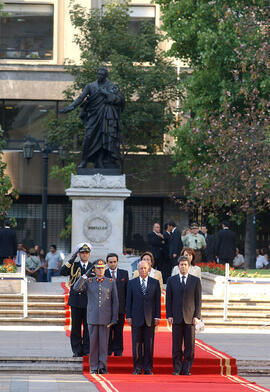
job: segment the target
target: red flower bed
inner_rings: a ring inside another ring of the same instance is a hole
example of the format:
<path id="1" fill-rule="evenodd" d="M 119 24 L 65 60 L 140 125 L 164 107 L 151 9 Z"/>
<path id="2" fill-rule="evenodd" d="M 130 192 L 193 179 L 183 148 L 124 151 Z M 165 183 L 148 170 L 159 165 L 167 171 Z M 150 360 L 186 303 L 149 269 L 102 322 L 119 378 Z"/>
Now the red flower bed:
<path id="1" fill-rule="evenodd" d="M 199 263 L 197 264 L 201 269 L 202 272 L 207 272 L 219 275 L 221 275 L 225 276 L 225 265 L 214 262 L 208 262 L 206 263 Z M 232 271 L 235 269 L 230 267 L 230 271 Z"/>

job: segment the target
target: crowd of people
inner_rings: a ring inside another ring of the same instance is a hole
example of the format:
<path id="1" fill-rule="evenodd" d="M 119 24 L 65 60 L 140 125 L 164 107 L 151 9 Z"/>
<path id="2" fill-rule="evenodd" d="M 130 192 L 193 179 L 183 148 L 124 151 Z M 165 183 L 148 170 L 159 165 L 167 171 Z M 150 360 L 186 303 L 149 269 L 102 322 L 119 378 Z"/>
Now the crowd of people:
<path id="1" fill-rule="evenodd" d="M 90 257 L 92 246 L 88 243 L 81 243 L 76 247 L 68 261 L 65 262 L 60 271 L 62 275 L 69 277 L 70 292 L 68 304 L 71 308 L 71 316 L 72 320 L 70 340 L 74 358 L 89 354 L 90 368 L 91 374 L 107 374 L 107 359 L 109 355 L 122 356 L 124 347 L 123 332 L 125 317 L 131 328 L 132 334 L 133 374 L 138 375 L 143 374 L 152 375 L 155 332 L 161 317 L 161 295 L 163 288 L 163 281 L 161 272 L 153 268 L 156 260 L 150 251 L 143 252 L 132 277 L 129 281 L 128 272 L 118 267 L 118 254 L 110 253 L 106 256 L 106 260 L 98 259 L 92 263 Z M 195 337 L 195 326 L 199 322 L 201 311 L 201 280 L 190 273 L 190 264 L 196 253 L 188 247 L 175 262 L 175 275 L 167 279 L 166 312 L 168 321 L 172 326 L 172 359 L 174 375 L 190 375 L 192 365 L 194 357 Z"/>
<path id="2" fill-rule="evenodd" d="M 44 250 L 37 245 L 32 248 L 28 249 L 21 243 L 19 243 L 15 259 L 16 266 L 21 267 L 22 257 L 24 254 L 25 258 L 25 266 L 26 274 L 34 279 L 39 282 L 51 282 L 52 276 L 59 276 L 62 263 L 64 259 L 63 255 L 57 251 L 57 246 L 53 244 L 50 246 L 50 250 L 46 255 Z"/>
<path id="3" fill-rule="evenodd" d="M 184 254 L 184 251 L 192 252 L 192 261 L 190 254 L 189 259 L 192 266 L 193 270 L 197 269 L 197 276 L 200 276 L 199 268 L 196 264 L 202 262 L 211 262 L 215 261 L 222 264 L 229 263 L 231 267 L 238 269 L 245 268 L 245 260 L 243 255 L 237 246 L 236 235 L 230 228 L 229 222 L 225 221 L 221 224 L 222 228 L 218 232 L 216 236 L 209 234 L 207 225 L 203 224 L 200 227 L 195 221 L 181 232 L 179 231 L 174 222 L 170 222 L 165 225 L 163 233 L 161 233 L 161 228 L 159 223 L 154 223 L 152 232 L 148 234 L 148 248 L 152 253 L 156 261 L 154 267 L 161 271 L 165 283 L 170 275 L 175 273 L 174 267 L 179 256 Z M 265 249 L 256 250 L 256 269 L 269 268 L 269 259 L 270 247 L 269 250 Z"/>

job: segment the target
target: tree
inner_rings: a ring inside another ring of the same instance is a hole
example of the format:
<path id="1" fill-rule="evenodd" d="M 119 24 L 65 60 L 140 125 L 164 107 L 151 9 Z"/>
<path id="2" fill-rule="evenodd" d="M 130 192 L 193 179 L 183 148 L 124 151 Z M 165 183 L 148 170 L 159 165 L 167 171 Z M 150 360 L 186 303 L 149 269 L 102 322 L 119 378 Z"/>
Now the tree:
<path id="1" fill-rule="evenodd" d="M 96 9 L 88 11 L 73 1 L 70 13 L 72 25 L 78 30 L 75 40 L 81 51 L 81 65 L 78 66 L 69 62 L 65 69 L 74 76 L 74 83 L 72 87 L 64 92 L 67 100 L 74 99 L 86 84 L 96 79 L 97 70 L 100 65 L 104 64 L 108 65 L 111 80 L 118 85 L 125 98 L 126 103 L 121 122 L 121 150 L 123 160 L 129 152 L 143 151 L 151 154 L 162 148 L 164 133 L 168 132 L 174 121 L 174 114 L 171 106 L 177 95 L 177 83 L 175 66 L 165 57 L 159 45 L 164 38 L 151 23 L 142 23 L 139 35 L 133 32 L 129 28 L 130 17 L 128 3 L 115 1 L 106 3 L 103 9 Z M 77 110 L 70 113 L 67 118 L 52 118 L 49 123 L 49 139 L 65 145 L 69 151 L 81 149 L 83 140 L 84 130 Z M 71 162 L 75 159 L 74 155 L 70 155 Z"/>
<path id="2" fill-rule="evenodd" d="M 224 208 L 231 214 L 237 212 L 237 218 L 245 215 L 247 220 L 245 250 L 248 265 L 254 265 L 255 253 L 250 247 L 250 225 L 257 209 L 262 209 L 269 206 L 269 197 L 270 187 L 269 180 L 270 172 L 267 162 L 270 157 L 269 136 L 269 106 L 268 101 L 270 89 L 269 60 L 269 8 L 265 0 L 229 0 L 224 2 L 199 0 L 195 1 L 185 0 L 170 2 L 166 0 L 158 0 L 163 12 L 164 27 L 173 41 L 171 54 L 188 61 L 193 70 L 191 76 L 182 84 L 185 91 L 185 98 L 182 103 L 183 114 L 191 114 L 184 125 L 175 130 L 177 141 L 175 150 L 176 172 L 185 173 L 190 181 L 190 197 L 196 205 L 214 209 Z"/>

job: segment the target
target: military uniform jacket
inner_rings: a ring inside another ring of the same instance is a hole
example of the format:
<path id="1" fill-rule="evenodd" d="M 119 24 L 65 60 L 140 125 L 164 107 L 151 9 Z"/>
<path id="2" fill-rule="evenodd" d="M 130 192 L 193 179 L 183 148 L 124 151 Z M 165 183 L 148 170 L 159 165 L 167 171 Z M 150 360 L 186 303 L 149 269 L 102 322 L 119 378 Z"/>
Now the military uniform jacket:
<path id="1" fill-rule="evenodd" d="M 82 308 L 86 308 L 87 306 L 87 293 L 85 292 L 79 292 L 74 290 L 74 283 L 70 288 L 70 292 L 69 296 L 68 305 L 73 307 Z M 75 275 L 79 276 L 78 277 L 82 275 L 82 270 L 80 261 L 75 261 L 74 263 L 73 259 L 71 259 L 63 265 L 60 271 L 60 274 L 64 276 L 70 276 L 71 281 Z M 88 265 L 86 271 L 87 271 L 93 267 L 93 263 L 88 262 Z"/>
<path id="2" fill-rule="evenodd" d="M 98 282 L 96 278 L 91 278 L 85 279 L 81 276 L 74 286 L 74 290 L 78 292 L 83 292 L 87 293 L 88 300 L 87 307 L 87 324 L 103 325 L 107 325 L 112 322 L 116 323 L 118 319 L 118 315 L 119 305 L 116 283 L 113 279 L 111 279 L 104 277 Z"/>

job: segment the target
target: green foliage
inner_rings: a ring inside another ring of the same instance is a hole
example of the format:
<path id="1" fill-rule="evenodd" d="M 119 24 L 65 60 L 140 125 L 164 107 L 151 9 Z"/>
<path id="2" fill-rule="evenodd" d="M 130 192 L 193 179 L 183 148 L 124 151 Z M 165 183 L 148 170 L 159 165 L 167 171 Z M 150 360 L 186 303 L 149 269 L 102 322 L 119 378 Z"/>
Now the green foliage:
<path id="1" fill-rule="evenodd" d="M 153 153 L 162 148 L 164 133 L 168 131 L 174 122 L 174 116 L 171 103 L 175 101 L 177 94 L 176 70 L 172 63 L 165 57 L 159 46 L 164 37 L 149 23 L 143 24 L 139 36 L 128 29 L 130 18 L 127 2 L 109 2 L 105 4 L 102 10 L 98 9 L 87 10 L 71 0 L 72 7 L 70 13 L 72 25 L 76 28 L 77 33 L 75 40 L 81 51 L 81 65 L 77 66 L 69 61 L 65 69 L 74 76 L 74 83 L 72 87 L 64 92 L 68 101 L 74 99 L 86 84 L 96 79 L 98 67 L 103 64 L 107 64 L 110 72 L 109 79 L 118 85 L 126 100 L 126 105 L 121 120 L 121 150 L 123 159 L 128 152 L 143 151 Z M 70 151 L 82 150 L 84 130 L 77 111 L 73 111 L 59 119 L 51 118 L 49 122 L 49 139 L 55 141 L 62 141 Z M 72 162 L 77 157 L 71 154 L 69 158 Z"/>
<path id="2" fill-rule="evenodd" d="M 9 177 L 6 175 L 5 170 L 7 165 L 3 162 L 2 157 L 3 159 L 3 151 L 2 151 L 4 143 L 3 136 L 3 131 L 0 126 L 0 224 L 7 217 L 7 213 L 13 201 L 13 199 L 18 197 L 17 190 L 13 189 L 12 184 Z"/>
<path id="3" fill-rule="evenodd" d="M 156 0 L 162 9 L 164 27 L 173 42 L 170 54 L 186 60 L 193 69 L 192 74 L 182 82 L 182 87 L 185 94 L 182 103 L 182 115 L 192 114 L 186 123 L 174 131 L 177 141 L 174 153 L 176 164 L 175 171 L 187 175 L 190 185 L 191 198 L 193 202 L 213 210 L 225 207 L 240 211 L 237 216 L 238 224 L 245 215 L 241 211 L 248 212 L 251 206 L 252 193 L 255 192 L 257 208 L 263 208 L 269 204 L 268 197 L 270 190 L 268 161 L 270 157 L 269 138 L 269 106 L 268 101 L 270 90 L 269 57 L 269 4 L 264 0 L 228 0 L 224 1 L 186 0 Z"/>
<path id="4" fill-rule="evenodd" d="M 71 174 L 76 174 L 76 166 L 74 162 L 71 163 L 61 168 L 60 166 L 56 165 L 53 166 L 50 173 L 50 177 L 63 181 L 65 185 L 65 187 L 69 187 L 70 185 L 70 180 Z"/>

